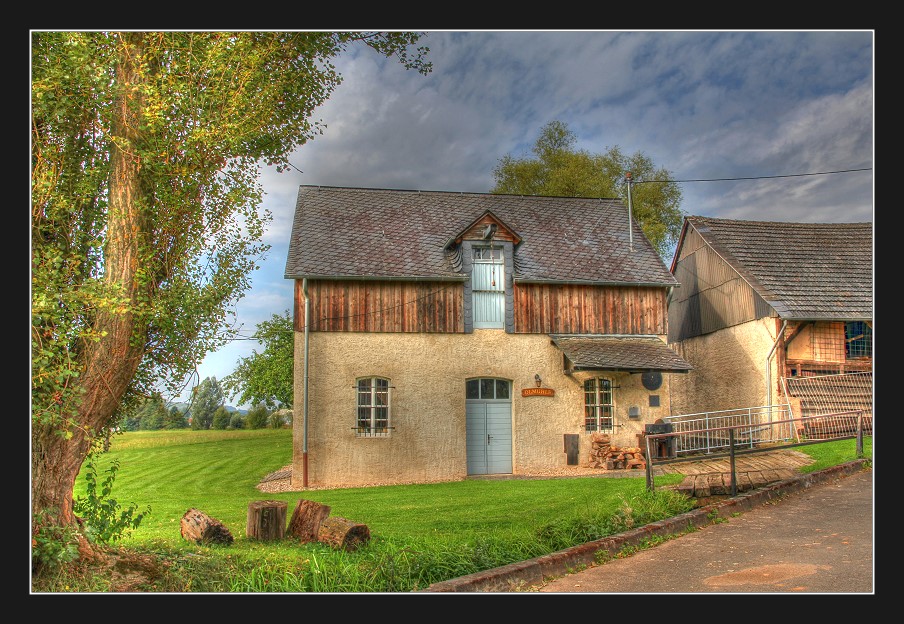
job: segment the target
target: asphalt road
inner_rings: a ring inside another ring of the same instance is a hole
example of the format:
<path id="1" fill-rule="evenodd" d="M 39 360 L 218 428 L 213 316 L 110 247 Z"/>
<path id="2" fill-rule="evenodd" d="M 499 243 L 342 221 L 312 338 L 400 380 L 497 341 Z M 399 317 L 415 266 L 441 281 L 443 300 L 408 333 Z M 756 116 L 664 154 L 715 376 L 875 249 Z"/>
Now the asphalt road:
<path id="1" fill-rule="evenodd" d="M 871 469 L 833 479 L 756 507 L 648 549 L 564 576 L 530 590 L 545 593 L 640 593 L 649 594 L 716 593 L 875 594 L 874 563 L 874 508 L 873 473 Z"/>

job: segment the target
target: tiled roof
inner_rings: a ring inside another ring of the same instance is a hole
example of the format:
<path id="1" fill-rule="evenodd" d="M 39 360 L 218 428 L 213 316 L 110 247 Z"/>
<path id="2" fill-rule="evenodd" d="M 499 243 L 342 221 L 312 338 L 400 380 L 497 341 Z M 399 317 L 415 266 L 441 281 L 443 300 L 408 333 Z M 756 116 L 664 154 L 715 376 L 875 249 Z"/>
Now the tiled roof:
<path id="1" fill-rule="evenodd" d="M 306 186 L 300 186 L 285 272 L 285 278 L 320 277 L 459 279 L 465 277 L 455 270 L 448 243 L 488 210 L 515 231 L 522 239 L 515 249 L 515 280 L 664 285 L 669 286 L 677 283 L 636 222 L 629 237 L 627 209 L 620 200 L 502 195 L 469 193 Z M 634 251 L 629 250 L 632 236 Z"/>
<path id="2" fill-rule="evenodd" d="M 755 291 L 774 308 L 781 318 L 804 320 L 869 319 L 873 314 L 873 223 L 803 223 L 732 220 L 690 216 L 685 219 L 719 255 L 744 277 Z"/>
<path id="3" fill-rule="evenodd" d="M 568 358 L 576 370 L 612 370 L 686 372 L 694 367 L 679 356 L 662 340 L 656 337 L 601 336 L 569 335 L 556 334 L 550 336 L 553 342 Z"/>

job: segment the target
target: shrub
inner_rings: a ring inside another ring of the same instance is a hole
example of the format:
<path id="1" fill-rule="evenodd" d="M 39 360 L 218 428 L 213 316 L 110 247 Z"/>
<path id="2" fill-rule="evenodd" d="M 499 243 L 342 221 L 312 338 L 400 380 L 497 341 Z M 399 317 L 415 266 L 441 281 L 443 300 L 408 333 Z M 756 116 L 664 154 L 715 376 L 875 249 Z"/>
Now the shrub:
<path id="1" fill-rule="evenodd" d="M 229 423 L 229 428 L 234 429 L 240 429 L 244 428 L 244 419 L 242 415 L 237 412 L 232 414 Z"/>
<path id="2" fill-rule="evenodd" d="M 211 425 L 211 429 L 225 430 L 229 426 L 231 415 L 229 411 L 227 411 L 225 407 L 221 406 L 214 413 Z"/>
<path id="3" fill-rule="evenodd" d="M 116 500 L 110 497 L 116 473 L 119 468 L 119 460 L 114 460 L 106 471 L 107 475 L 103 482 L 98 493 L 98 476 L 93 457 L 89 456 L 85 464 L 86 496 L 75 498 L 73 508 L 75 513 L 84 520 L 89 538 L 94 542 L 106 544 L 119 540 L 139 526 L 142 520 L 151 510 L 149 506 L 142 512 L 136 514 L 137 505 L 133 504 L 124 510 Z"/>
<path id="4" fill-rule="evenodd" d="M 248 413 L 245 419 L 245 428 L 250 429 L 260 429 L 266 427 L 269 415 L 267 408 L 260 404 L 253 407 Z"/>
<path id="5" fill-rule="evenodd" d="M 53 523 L 52 518 L 58 515 L 46 510 L 39 515 L 33 527 L 32 544 L 32 570 L 38 572 L 46 568 L 56 567 L 75 560 L 78 556 L 78 547 L 77 530 L 73 527 L 62 527 Z"/>
<path id="6" fill-rule="evenodd" d="M 169 411 L 167 416 L 163 424 L 163 428 L 169 430 L 188 428 L 189 425 L 185 413 L 181 411 L 178 407 L 173 406 Z"/>

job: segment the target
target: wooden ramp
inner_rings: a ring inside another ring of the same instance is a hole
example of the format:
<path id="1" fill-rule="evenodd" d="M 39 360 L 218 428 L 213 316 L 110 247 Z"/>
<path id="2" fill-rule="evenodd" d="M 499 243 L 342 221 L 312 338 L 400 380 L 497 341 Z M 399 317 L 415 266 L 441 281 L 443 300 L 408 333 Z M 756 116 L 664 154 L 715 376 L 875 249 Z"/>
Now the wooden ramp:
<path id="1" fill-rule="evenodd" d="M 682 483 L 675 487 L 676 490 L 694 498 L 703 499 L 713 496 L 732 495 L 730 457 L 721 457 L 707 458 L 703 457 L 699 460 L 654 464 L 653 469 L 654 475 L 671 474 L 687 475 Z M 791 478 L 801 473 L 798 469 L 813 462 L 812 458 L 803 453 L 793 450 L 779 450 L 768 452 L 735 456 L 736 491 L 740 493 L 779 481 Z"/>

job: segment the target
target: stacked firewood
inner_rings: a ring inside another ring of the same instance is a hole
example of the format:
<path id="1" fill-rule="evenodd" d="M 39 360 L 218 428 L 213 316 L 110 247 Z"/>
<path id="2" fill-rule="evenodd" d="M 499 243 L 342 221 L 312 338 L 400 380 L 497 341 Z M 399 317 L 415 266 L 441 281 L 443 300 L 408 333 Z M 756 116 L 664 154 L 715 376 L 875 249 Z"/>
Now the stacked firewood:
<path id="1" fill-rule="evenodd" d="M 638 447 L 620 447 L 611 445 L 611 438 L 609 434 L 601 433 L 593 433 L 591 437 L 591 445 L 589 461 L 589 466 L 593 468 L 603 468 L 607 470 L 622 469 L 646 469 L 646 464 L 642 449 Z"/>

